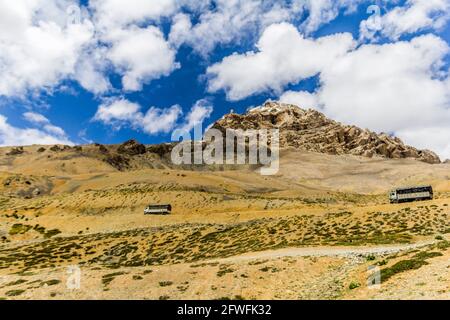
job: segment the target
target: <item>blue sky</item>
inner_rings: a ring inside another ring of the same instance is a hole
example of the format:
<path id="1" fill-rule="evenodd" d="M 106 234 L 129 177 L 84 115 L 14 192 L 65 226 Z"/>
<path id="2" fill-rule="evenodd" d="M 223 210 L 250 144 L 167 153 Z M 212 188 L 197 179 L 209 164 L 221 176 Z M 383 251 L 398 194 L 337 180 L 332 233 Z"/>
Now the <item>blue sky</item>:
<path id="1" fill-rule="evenodd" d="M 132 137 L 149 144 L 170 141 L 171 132 L 178 128 L 190 129 L 201 120 L 205 127 L 232 110 L 242 113 L 249 107 L 258 106 L 270 99 L 294 103 L 306 108 L 316 108 L 336 120 L 377 131 L 393 133 L 415 147 L 431 149 L 444 158 L 450 158 L 450 95 L 449 64 L 450 28 L 449 22 L 450 0 L 367 1 L 363 0 L 312 1 L 306 0 L 262 1 L 164 0 L 150 1 L 84 0 L 30 0 L 19 4 L 9 1 L 0 1 L 0 77 L 0 145 L 70 143 L 120 143 Z M 381 11 L 366 12 L 371 5 L 378 5 Z"/>

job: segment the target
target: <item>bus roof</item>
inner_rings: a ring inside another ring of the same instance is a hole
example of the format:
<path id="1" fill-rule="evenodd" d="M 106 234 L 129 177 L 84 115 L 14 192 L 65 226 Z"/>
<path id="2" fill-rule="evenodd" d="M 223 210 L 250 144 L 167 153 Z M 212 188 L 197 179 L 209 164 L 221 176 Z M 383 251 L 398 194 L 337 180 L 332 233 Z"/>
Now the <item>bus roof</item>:
<path id="1" fill-rule="evenodd" d="M 171 207 L 171 205 L 169 204 L 151 204 L 153 205 L 149 205 L 148 208 L 158 208 L 165 207 L 163 208 Z"/>
<path id="2" fill-rule="evenodd" d="M 432 186 L 428 185 L 424 186 L 418 186 L 408 187 L 404 187 L 393 189 L 397 191 L 400 190 L 407 190 L 411 189 L 426 188 L 432 188 Z"/>

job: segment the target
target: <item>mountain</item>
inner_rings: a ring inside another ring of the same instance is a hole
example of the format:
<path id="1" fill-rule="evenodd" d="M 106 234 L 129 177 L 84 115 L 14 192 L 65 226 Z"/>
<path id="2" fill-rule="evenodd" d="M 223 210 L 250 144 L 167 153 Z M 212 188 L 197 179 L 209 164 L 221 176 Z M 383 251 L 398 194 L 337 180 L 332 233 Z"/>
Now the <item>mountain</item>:
<path id="1" fill-rule="evenodd" d="M 441 163 L 440 159 L 434 152 L 427 150 L 420 150 L 404 144 L 399 138 L 390 136 L 384 133 L 378 134 L 368 130 L 348 125 L 344 125 L 328 118 L 323 114 L 315 110 L 306 110 L 294 105 L 271 102 L 267 102 L 263 106 L 252 109 L 242 115 L 232 113 L 225 116 L 214 124 L 213 128 L 223 132 L 227 129 L 240 129 L 244 130 L 255 129 L 280 129 L 280 147 L 285 148 L 289 147 L 301 150 L 337 155 L 349 154 L 363 156 L 371 158 L 377 156 L 394 159 L 411 158 L 432 164 Z"/>

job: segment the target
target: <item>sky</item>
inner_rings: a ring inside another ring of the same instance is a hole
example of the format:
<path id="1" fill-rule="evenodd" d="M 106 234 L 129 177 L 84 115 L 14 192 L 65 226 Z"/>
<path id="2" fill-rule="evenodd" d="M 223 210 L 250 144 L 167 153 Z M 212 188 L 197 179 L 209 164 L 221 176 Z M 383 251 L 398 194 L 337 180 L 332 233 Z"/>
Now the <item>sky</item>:
<path id="1" fill-rule="evenodd" d="M 201 122 L 205 128 L 232 110 L 242 113 L 269 100 L 277 100 L 319 110 L 334 120 L 379 132 L 389 133 L 418 148 L 434 150 L 443 160 L 450 157 L 450 0 L 180 0 L 24 0 L 18 1 L 0 0 L 0 146 L 43 144 L 79 144 L 92 143 L 115 144 L 133 138 L 147 144 L 170 142 L 172 133 L 177 129 L 190 130 Z"/>

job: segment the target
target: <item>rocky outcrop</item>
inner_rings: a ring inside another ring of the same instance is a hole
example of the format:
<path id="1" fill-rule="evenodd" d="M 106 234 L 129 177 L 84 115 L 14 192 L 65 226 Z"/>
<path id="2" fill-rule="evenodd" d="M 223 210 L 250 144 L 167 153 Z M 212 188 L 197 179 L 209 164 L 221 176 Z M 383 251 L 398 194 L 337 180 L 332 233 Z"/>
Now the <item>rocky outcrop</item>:
<path id="1" fill-rule="evenodd" d="M 434 152 L 427 150 L 419 150 L 413 147 L 405 145 L 400 139 L 383 133 L 379 134 L 353 126 L 345 125 L 327 118 L 325 115 L 315 110 L 305 110 L 293 105 L 269 102 L 263 106 L 253 109 L 243 115 L 231 114 L 225 116 L 214 124 L 213 128 L 223 131 L 227 129 L 240 129 L 244 130 L 255 129 L 280 129 L 280 147 L 292 147 L 302 150 L 339 155 L 344 154 L 358 155 L 368 157 L 379 156 L 396 159 L 405 158 L 412 158 L 432 164 L 440 163 L 440 159 Z"/>
<path id="2" fill-rule="evenodd" d="M 127 158 L 123 156 L 119 155 L 110 155 L 104 159 L 105 162 L 109 164 L 113 167 L 120 171 L 124 171 L 128 169 L 129 169 L 130 164 L 130 160 Z"/>
<path id="3" fill-rule="evenodd" d="M 59 146 L 60 145 L 55 145 L 53 146 L 49 149 L 49 150 L 53 152 L 59 152 L 68 151 L 72 150 L 72 147 L 67 145 Z"/>
<path id="4" fill-rule="evenodd" d="M 9 156 L 14 156 L 23 154 L 24 152 L 24 148 L 22 147 L 16 147 L 18 148 L 13 148 L 7 153 L 5 154 Z"/>
<path id="5" fill-rule="evenodd" d="M 129 140 L 119 146 L 118 151 L 118 153 L 127 155 L 132 156 L 144 154 L 147 152 L 146 147 L 135 140 Z"/>
<path id="6" fill-rule="evenodd" d="M 169 156 L 172 151 L 174 147 L 175 144 L 173 143 L 165 143 L 167 144 L 152 145 L 147 148 L 147 150 L 150 154 L 151 153 L 158 155 L 160 157 Z"/>
<path id="7" fill-rule="evenodd" d="M 109 151 L 104 145 L 97 143 L 96 142 L 95 147 L 97 147 L 99 152 L 102 154 L 108 154 L 109 152 Z"/>

